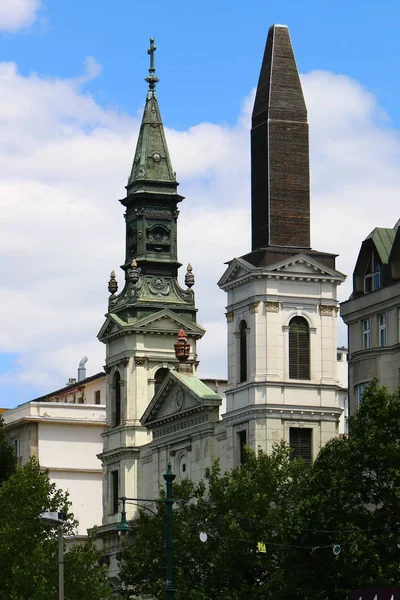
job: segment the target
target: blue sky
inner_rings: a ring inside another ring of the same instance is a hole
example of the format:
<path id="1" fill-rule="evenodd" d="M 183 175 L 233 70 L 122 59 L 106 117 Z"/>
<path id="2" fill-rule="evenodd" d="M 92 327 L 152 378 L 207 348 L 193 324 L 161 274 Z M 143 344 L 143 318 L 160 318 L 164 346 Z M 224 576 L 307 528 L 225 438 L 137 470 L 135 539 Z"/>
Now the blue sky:
<path id="1" fill-rule="evenodd" d="M 400 7 L 396 1 L 356 0 L 277 0 L 243 2 L 223 0 L 195 2 L 179 0 L 165 1 L 116 0 L 112 4 L 103 0 L 70 0 L 64 3 L 57 0 L 44 0 L 35 24 L 15 34 L 2 34 L 0 50 L 1 59 L 15 61 L 23 75 L 33 71 L 43 76 L 64 78 L 76 76 L 85 57 L 92 56 L 103 66 L 102 75 L 87 87 L 104 106 L 115 106 L 128 112 L 135 111 L 142 101 L 143 89 L 140 77 L 147 68 L 146 50 L 149 36 L 155 37 L 158 47 L 156 62 L 162 84 L 159 92 L 162 96 L 164 118 L 171 127 L 182 128 L 204 120 L 232 123 L 237 118 L 242 98 L 256 84 L 268 26 L 273 23 L 289 24 L 298 63 L 303 72 L 319 69 L 342 73 L 356 79 L 376 94 L 380 102 L 394 121 L 398 121 L 398 103 L 399 81 L 397 69 L 400 42 L 398 34 Z"/>
<path id="2" fill-rule="evenodd" d="M 95 340 L 106 309 L 105 287 L 109 271 L 121 264 L 123 256 L 123 217 L 117 198 L 122 196 L 135 144 L 138 122 L 145 97 L 149 36 L 155 37 L 159 100 L 174 163 L 186 200 L 182 207 L 180 226 L 180 251 L 182 263 L 197 257 L 199 315 L 210 334 L 199 347 L 204 376 L 225 377 L 224 297 L 215 285 L 224 268 L 222 263 L 247 250 L 249 236 L 248 131 L 252 92 L 257 81 L 268 28 L 272 23 L 288 24 L 299 68 L 303 77 L 311 124 L 314 243 L 321 250 L 336 251 L 344 257 L 338 267 L 350 274 L 360 243 L 374 225 L 391 226 L 397 221 L 400 113 L 398 68 L 400 7 L 396 1 L 291 0 L 242 2 L 232 1 L 165 1 L 41 0 L 21 0 L 16 10 L 14 0 L 3 0 L 0 9 L 0 156 L 0 190 L 4 206 L 0 251 L 4 324 L 0 342 L 0 406 L 12 406 L 63 386 L 74 373 L 82 355 L 89 354 L 88 375 L 99 371 L 104 363 L 104 348 Z M 201 224 L 208 242 L 207 251 L 192 239 Z M 338 229 L 331 235 L 323 229 L 327 217 Z M 364 206 L 361 221 L 355 208 Z M 338 343 L 346 342 L 342 327 Z M 376 209 L 373 202 L 378 192 L 380 200 Z M 348 215 L 349 204 L 355 205 L 354 213 Z M 351 290 L 344 286 L 341 299 Z"/>

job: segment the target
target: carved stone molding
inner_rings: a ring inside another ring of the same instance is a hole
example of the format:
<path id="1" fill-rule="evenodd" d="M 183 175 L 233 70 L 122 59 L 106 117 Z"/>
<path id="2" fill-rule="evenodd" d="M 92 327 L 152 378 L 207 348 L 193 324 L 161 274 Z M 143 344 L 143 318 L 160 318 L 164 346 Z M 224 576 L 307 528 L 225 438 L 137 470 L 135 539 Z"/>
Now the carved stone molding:
<path id="1" fill-rule="evenodd" d="M 136 357 L 135 358 L 135 364 L 139 366 L 141 366 L 145 365 L 146 361 L 146 357 L 142 357 L 138 356 Z"/>
<path id="2" fill-rule="evenodd" d="M 233 311 L 230 311 L 226 313 L 226 318 L 228 323 L 229 323 L 233 322 L 234 316 L 234 315 Z"/>
<path id="3" fill-rule="evenodd" d="M 319 307 L 319 311 L 322 317 L 323 316 L 332 316 L 336 317 L 339 310 L 337 306 L 331 305 L 320 305 Z"/>
<path id="4" fill-rule="evenodd" d="M 121 363 L 126 367 L 128 366 L 129 362 L 129 357 L 126 357 L 122 359 Z"/>
<path id="5" fill-rule="evenodd" d="M 107 374 L 111 372 L 111 367 L 110 367 L 106 365 L 104 365 L 103 368 L 104 372 Z"/>
<path id="6" fill-rule="evenodd" d="M 199 425 L 210 421 L 209 414 L 203 414 L 193 418 L 189 419 L 153 430 L 153 439 L 156 439 L 160 437 Z"/>
<path id="7" fill-rule="evenodd" d="M 266 312 L 278 313 L 280 308 L 280 302 L 268 301 L 265 304 L 266 308 Z"/>
<path id="8" fill-rule="evenodd" d="M 251 303 L 250 307 L 251 313 L 256 314 L 254 313 L 258 313 L 258 307 L 260 303 L 258 300 L 257 302 L 255 302 Z"/>

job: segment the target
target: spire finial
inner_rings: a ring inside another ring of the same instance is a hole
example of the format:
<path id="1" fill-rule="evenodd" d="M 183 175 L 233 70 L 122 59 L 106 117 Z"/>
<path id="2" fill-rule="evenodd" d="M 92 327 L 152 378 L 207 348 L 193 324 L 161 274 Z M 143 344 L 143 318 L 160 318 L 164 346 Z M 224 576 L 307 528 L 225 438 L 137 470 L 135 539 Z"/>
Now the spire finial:
<path id="1" fill-rule="evenodd" d="M 154 43 L 154 38 L 150 38 L 150 48 L 146 51 L 150 57 L 149 76 L 145 78 L 145 81 L 149 83 L 149 90 L 153 96 L 155 92 L 155 87 L 159 80 L 155 75 L 156 70 L 154 64 L 154 54 L 156 50 L 156 47 Z"/>

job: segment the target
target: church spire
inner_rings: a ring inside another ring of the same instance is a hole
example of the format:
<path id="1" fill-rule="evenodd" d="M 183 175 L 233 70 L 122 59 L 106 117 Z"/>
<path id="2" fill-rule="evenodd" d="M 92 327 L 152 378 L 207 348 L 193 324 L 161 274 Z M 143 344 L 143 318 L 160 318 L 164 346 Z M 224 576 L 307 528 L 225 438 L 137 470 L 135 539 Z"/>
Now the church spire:
<path id="1" fill-rule="evenodd" d="M 138 193 L 159 191 L 163 193 L 176 193 L 177 185 L 175 172 L 173 170 L 165 137 L 163 125 L 155 89 L 159 80 L 155 73 L 154 54 L 156 50 L 154 38 L 150 38 L 150 47 L 147 51 L 150 59 L 149 75 L 144 79 L 149 84 L 144 111 L 133 163 L 127 186 L 128 195 Z"/>
<path id="2" fill-rule="evenodd" d="M 253 109 L 251 139 L 252 201 L 252 250 L 270 246 L 305 248 L 310 248 L 309 164 L 309 154 L 307 112 L 295 59 L 287 26 L 274 24 L 269 31 Z"/>

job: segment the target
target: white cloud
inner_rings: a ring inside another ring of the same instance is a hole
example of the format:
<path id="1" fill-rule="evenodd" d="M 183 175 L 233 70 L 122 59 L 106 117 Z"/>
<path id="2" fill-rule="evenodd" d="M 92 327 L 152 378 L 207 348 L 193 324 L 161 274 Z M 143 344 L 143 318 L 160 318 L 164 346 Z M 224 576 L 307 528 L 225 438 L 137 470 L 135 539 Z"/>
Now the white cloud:
<path id="1" fill-rule="evenodd" d="M 121 283 L 123 273 L 117 269 L 124 257 L 124 230 L 123 209 L 116 199 L 122 197 L 134 152 L 139 119 L 101 107 L 81 86 L 101 71 L 95 60 L 90 58 L 84 75 L 73 80 L 44 79 L 35 74 L 23 78 L 13 63 L 0 63 L 0 195 L 2 202 L 0 242 L 1 296 L 4 309 L 0 332 L 0 351 L 18 353 L 18 372 L 5 373 L 0 382 L 18 381 L 31 386 L 31 398 L 61 386 L 74 375 L 82 355 L 89 355 L 88 374 L 99 371 L 104 363 L 105 347 L 95 340 L 107 308 L 109 272 L 114 268 Z M 393 226 L 398 217 L 400 141 L 373 96 L 352 79 L 324 72 L 313 72 L 302 77 L 309 111 L 311 138 L 312 214 L 312 239 L 314 248 L 339 253 L 338 268 L 350 276 L 340 293 L 343 300 L 350 294 L 352 268 L 361 242 L 375 225 Z M 249 130 L 252 94 L 248 97 L 235 127 L 203 123 L 182 132 L 167 129 L 168 144 L 183 196 L 179 225 L 179 260 L 192 263 L 196 278 L 195 288 L 199 320 L 208 332 L 199 345 L 202 376 L 224 377 L 226 360 L 225 295 L 215 286 L 225 268 L 223 263 L 250 250 Z M 0 394 L 0 406 L 8 401 Z M 343 327 L 340 342 L 346 342 Z"/>
<path id="2" fill-rule="evenodd" d="M 19 30 L 29 26 L 36 20 L 38 12 L 41 6 L 40 0 L 1 0 L 0 5 L 0 31 L 4 31 L 13 33 Z"/>

